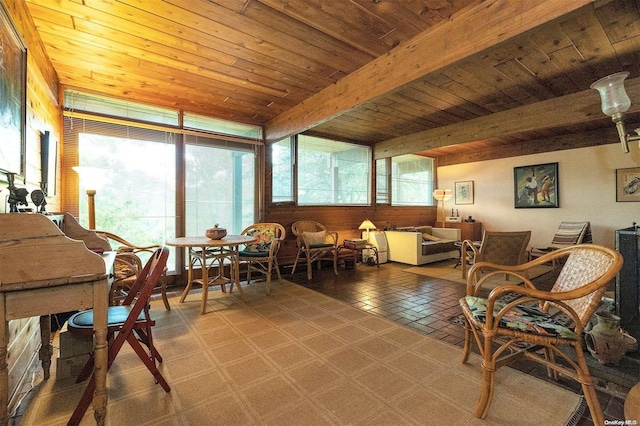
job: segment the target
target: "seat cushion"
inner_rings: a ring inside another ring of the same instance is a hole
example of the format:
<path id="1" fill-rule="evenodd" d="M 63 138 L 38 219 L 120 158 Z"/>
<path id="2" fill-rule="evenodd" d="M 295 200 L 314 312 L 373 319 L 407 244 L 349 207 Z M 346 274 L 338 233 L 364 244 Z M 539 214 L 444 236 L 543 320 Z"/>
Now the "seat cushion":
<path id="1" fill-rule="evenodd" d="M 546 336 L 563 338 L 576 340 L 578 337 L 574 331 L 555 320 L 553 315 L 542 311 L 536 306 L 526 304 L 522 304 L 514 307 L 501 318 L 499 327 Z M 466 296 L 465 300 L 471 311 L 475 321 L 484 323 L 486 320 L 486 299 L 472 296 Z M 507 304 L 497 301 L 494 305 L 494 317 Z"/>
<path id="2" fill-rule="evenodd" d="M 68 326 L 71 328 L 93 328 L 93 310 L 89 310 L 79 312 L 71 316 L 68 320 Z M 110 306 L 108 309 L 108 325 L 110 326 L 123 324 L 129 314 L 129 306 Z M 137 319 L 141 322 L 145 320 L 144 312 L 141 312 Z"/>

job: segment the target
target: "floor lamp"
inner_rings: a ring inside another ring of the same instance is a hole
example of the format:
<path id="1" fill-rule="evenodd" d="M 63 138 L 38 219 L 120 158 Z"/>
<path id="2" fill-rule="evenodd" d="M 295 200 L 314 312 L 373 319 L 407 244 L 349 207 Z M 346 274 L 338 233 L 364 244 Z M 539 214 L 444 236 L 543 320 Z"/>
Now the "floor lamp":
<path id="1" fill-rule="evenodd" d="M 76 166 L 72 169 L 77 172 L 86 189 L 86 193 L 88 198 L 88 228 L 92 230 L 96 230 L 95 221 L 95 197 L 97 190 L 104 184 L 105 174 L 107 171 L 103 169 L 92 167 Z"/>
<path id="2" fill-rule="evenodd" d="M 435 189 L 433 192 L 433 196 L 437 201 L 441 203 L 441 218 L 442 226 L 444 227 L 445 216 L 444 211 L 444 201 L 451 199 L 454 192 L 450 189 Z"/>

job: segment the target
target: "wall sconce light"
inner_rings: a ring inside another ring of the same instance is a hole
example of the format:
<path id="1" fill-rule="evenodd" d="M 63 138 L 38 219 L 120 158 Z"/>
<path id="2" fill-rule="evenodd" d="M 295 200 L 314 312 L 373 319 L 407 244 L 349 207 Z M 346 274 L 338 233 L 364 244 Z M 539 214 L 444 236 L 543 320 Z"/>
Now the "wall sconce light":
<path id="1" fill-rule="evenodd" d="M 638 135 L 627 134 L 624 125 L 625 112 L 630 108 L 631 102 L 624 88 L 624 81 L 628 76 L 630 72 L 619 72 L 600 79 L 592 84 L 590 87 L 599 91 L 601 98 L 601 107 L 604 114 L 610 116 L 615 124 L 617 129 L 622 147 L 625 153 L 629 152 L 628 142 L 632 141 L 640 141 L 640 128 L 634 130 Z"/>
<path id="2" fill-rule="evenodd" d="M 107 171 L 104 169 L 94 167 L 76 166 L 72 169 L 79 174 L 82 183 L 85 188 L 88 199 L 88 215 L 89 229 L 94 230 L 96 229 L 95 224 L 95 196 L 98 189 L 100 189 L 105 182 L 105 175 Z"/>
<path id="3" fill-rule="evenodd" d="M 433 192 L 433 196 L 437 201 L 441 202 L 441 206 L 442 212 L 441 220 L 443 223 L 443 227 L 444 225 L 444 217 L 445 219 L 444 210 L 444 201 L 451 199 L 453 195 L 453 191 L 450 189 L 435 189 Z"/>
<path id="4" fill-rule="evenodd" d="M 362 223 L 358 228 L 358 229 L 367 231 L 367 236 L 366 238 L 368 242 L 369 240 L 369 236 L 371 228 L 372 229 L 376 229 L 376 227 L 369 219 L 365 219 Z"/>

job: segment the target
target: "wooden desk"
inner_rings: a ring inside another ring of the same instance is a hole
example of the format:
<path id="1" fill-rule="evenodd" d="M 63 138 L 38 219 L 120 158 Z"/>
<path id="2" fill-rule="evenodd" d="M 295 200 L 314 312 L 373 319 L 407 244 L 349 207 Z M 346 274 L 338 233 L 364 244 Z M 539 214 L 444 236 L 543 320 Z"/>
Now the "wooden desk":
<path id="1" fill-rule="evenodd" d="M 236 284 L 243 300 L 246 302 L 246 297 L 240 284 L 239 275 L 238 246 L 243 244 L 247 244 L 255 241 L 254 237 L 239 235 L 228 235 L 220 240 L 213 240 L 204 236 L 190 237 L 179 237 L 165 241 L 168 246 L 183 247 L 188 249 L 189 259 L 189 276 L 187 284 L 180 299 L 181 304 L 190 290 L 193 283 L 202 284 L 201 314 L 206 313 L 206 302 L 208 298 L 208 287 L 214 285 L 220 285 L 222 292 L 226 292 L 225 287 L 226 283 Z M 223 254 L 231 259 L 230 272 L 230 277 L 224 277 L 221 273 L 212 279 L 209 278 L 209 268 L 207 260 L 213 258 L 215 254 L 208 256 L 206 250 L 210 248 L 216 248 L 221 249 L 228 248 L 228 253 Z M 194 256 L 200 256 L 201 270 L 201 279 L 197 280 L 193 278 L 193 262 Z M 193 249 L 200 249 L 200 254 Z"/>
<path id="2" fill-rule="evenodd" d="M 41 316 L 41 334 L 43 338 L 40 354 L 46 378 L 48 378 L 51 354 L 49 339 L 50 326 L 49 315 L 76 309 L 94 308 L 95 350 L 95 366 L 96 388 L 93 401 L 97 425 L 104 425 L 107 401 L 106 382 L 107 360 L 107 317 L 108 295 L 108 263 L 113 262 L 114 256 L 107 254 L 106 259 L 88 250 L 83 242 L 68 238 L 48 217 L 41 214 L 0 214 L 0 323 L 0 426 L 8 423 L 7 406 L 8 402 L 7 339 L 7 326 L 9 320 Z"/>

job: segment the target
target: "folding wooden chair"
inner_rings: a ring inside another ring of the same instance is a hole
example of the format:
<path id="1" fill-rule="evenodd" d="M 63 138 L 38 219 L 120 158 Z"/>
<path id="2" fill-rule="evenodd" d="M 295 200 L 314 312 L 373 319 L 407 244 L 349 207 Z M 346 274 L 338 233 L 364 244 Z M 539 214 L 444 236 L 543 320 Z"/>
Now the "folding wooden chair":
<path id="1" fill-rule="evenodd" d="M 169 252 L 167 248 L 163 247 L 157 250 L 148 261 L 138 276 L 122 305 L 108 307 L 108 339 L 111 343 L 109 347 L 107 369 L 110 368 L 125 341 L 129 343 L 138 356 L 153 375 L 156 382 L 160 384 L 166 392 L 170 392 L 170 387 L 157 368 L 156 362 L 162 362 L 162 358 L 153 344 L 151 328 L 155 323 L 151 318 L 149 312 L 149 299 L 159 279 L 164 273 Z M 91 373 L 91 378 L 68 424 L 73 425 L 79 424 L 93 398 L 95 387 L 95 382 L 93 374 L 94 364 L 93 355 L 87 363 L 76 380 L 77 383 L 85 380 Z M 68 319 L 68 329 L 70 333 L 89 335 L 93 335 L 93 310 L 87 310 L 75 314 Z M 142 347 L 141 342 L 147 346 L 147 351 Z"/>

